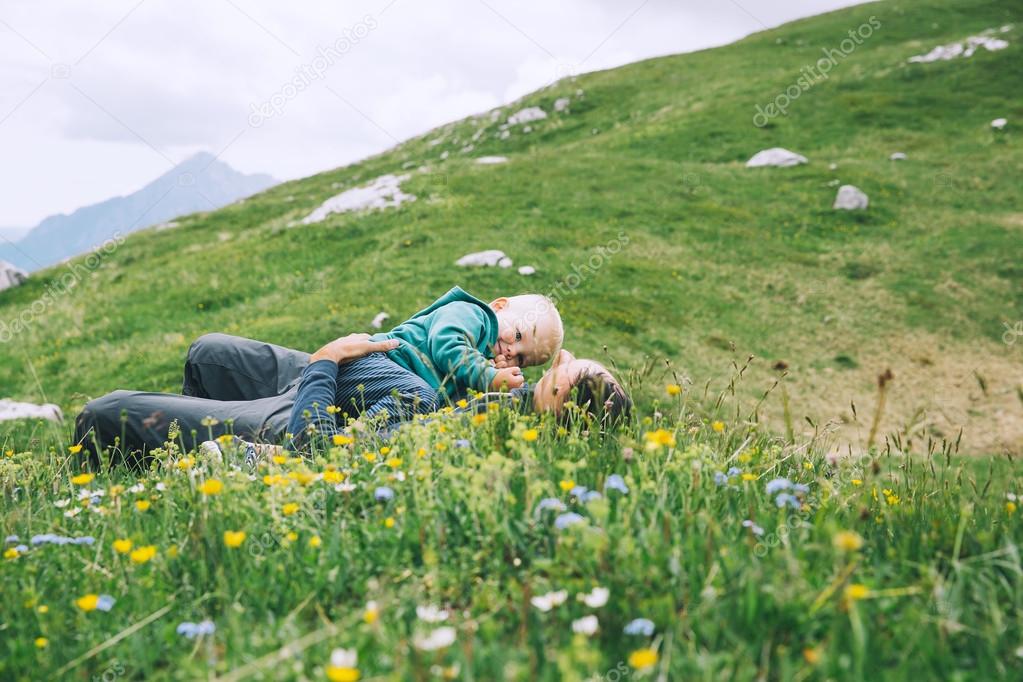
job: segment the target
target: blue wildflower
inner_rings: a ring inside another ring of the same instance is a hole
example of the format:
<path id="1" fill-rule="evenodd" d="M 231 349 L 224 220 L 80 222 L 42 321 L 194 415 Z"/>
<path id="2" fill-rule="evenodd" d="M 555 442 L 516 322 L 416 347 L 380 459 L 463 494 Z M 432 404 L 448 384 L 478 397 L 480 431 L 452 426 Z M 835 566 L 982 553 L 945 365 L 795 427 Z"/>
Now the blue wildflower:
<path id="1" fill-rule="evenodd" d="M 772 495 L 778 492 L 792 488 L 792 482 L 785 478 L 775 478 L 767 483 L 765 488 L 767 495 Z"/>
<path id="2" fill-rule="evenodd" d="M 624 480 L 623 477 L 617 474 L 612 474 L 607 479 L 604 486 L 605 492 L 610 489 L 615 490 L 624 495 L 629 494 L 629 489 Z"/>
<path id="3" fill-rule="evenodd" d="M 15 534 L 12 534 L 5 537 L 5 543 L 15 543 L 19 541 L 19 536 Z"/>
<path id="4" fill-rule="evenodd" d="M 22 544 L 18 544 L 20 545 L 16 545 L 14 549 L 20 554 L 22 554 L 26 553 L 29 549 L 26 545 Z"/>
<path id="5" fill-rule="evenodd" d="M 738 467 L 733 466 L 728 469 L 727 474 L 729 478 L 740 475 L 743 471 Z"/>
<path id="6" fill-rule="evenodd" d="M 378 501 L 388 501 L 393 499 L 395 494 L 392 488 L 385 486 L 380 486 L 375 489 L 374 494 L 374 498 Z"/>
<path id="7" fill-rule="evenodd" d="M 652 636 L 655 630 L 655 625 L 651 620 L 644 618 L 637 618 L 626 624 L 623 631 L 627 635 L 633 635 Z"/>
<path id="8" fill-rule="evenodd" d="M 578 498 L 582 498 L 586 494 L 587 490 L 586 486 L 576 485 L 570 491 L 570 495 Z"/>
<path id="9" fill-rule="evenodd" d="M 95 538 L 91 536 L 83 536 L 79 537 L 70 539 L 72 544 L 83 545 L 91 545 L 95 543 Z"/>
<path id="10" fill-rule="evenodd" d="M 455 446 L 459 448 L 471 448 L 470 440 L 462 438 L 464 439 L 459 439 L 455 441 Z"/>
<path id="11" fill-rule="evenodd" d="M 602 497 L 601 493 L 597 491 L 589 490 L 584 493 L 580 498 L 580 501 L 584 504 L 596 499 L 600 499 Z"/>
<path id="12" fill-rule="evenodd" d="M 787 506 L 798 509 L 802 506 L 798 498 L 791 494 L 782 492 L 778 495 L 775 500 L 776 505 L 780 508 Z"/>
<path id="13" fill-rule="evenodd" d="M 728 480 L 728 476 L 723 472 L 718 471 L 714 475 L 714 481 L 716 485 L 721 486 L 725 486 Z"/>
<path id="14" fill-rule="evenodd" d="M 180 623 L 177 628 L 177 634 L 185 636 L 186 638 L 193 639 L 199 636 L 208 636 L 214 633 L 216 628 L 214 623 L 209 620 L 205 620 L 199 623 L 185 622 Z"/>
<path id="15" fill-rule="evenodd" d="M 556 498 L 543 498 L 537 505 L 535 511 L 538 514 L 546 510 L 554 510 L 560 512 L 567 510 L 565 504 L 560 500 Z"/>
<path id="16" fill-rule="evenodd" d="M 795 493 L 800 494 L 807 494 L 809 491 L 809 486 L 806 484 L 793 484 L 792 489 Z"/>
<path id="17" fill-rule="evenodd" d="M 557 529 L 562 530 L 576 524 L 585 522 L 585 518 L 579 514 L 574 512 L 569 512 L 558 515 L 555 520 L 554 524 Z"/>
<path id="18" fill-rule="evenodd" d="M 99 610 L 109 612 L 117 601 L 112 596 L 105 594 L 99 596 L 96 607 Z"/>

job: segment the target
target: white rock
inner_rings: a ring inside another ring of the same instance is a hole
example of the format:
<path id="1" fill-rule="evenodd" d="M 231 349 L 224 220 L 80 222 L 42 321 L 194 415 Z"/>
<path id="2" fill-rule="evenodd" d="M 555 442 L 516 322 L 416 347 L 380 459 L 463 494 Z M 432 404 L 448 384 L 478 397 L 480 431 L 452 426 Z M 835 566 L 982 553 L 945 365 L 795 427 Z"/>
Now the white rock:
<path id="1" fill-rule="evenodd" d="M 928 63 L 949 60 L 961 57 L 968 58 L 972 56 L 982 47 L 989 51 L 995 51 L 1007 48 L 1010 43 L 1002 39 L 990 37 L 989 33 L 994 31 L 990 30 L 980 35 L 969 37 L 962 41 L 936 47 L 926 54 L 913 56 L 907 60 L 911 63 Z"/>
<path id="2" fill-rule="evenodd" d="M 525 133 L 529 133 L 533 130 L 532 126 L 527 125 L 523 127 L 522 131 Z"/>
<path id="3" fill-rule="evenodd" d="M 498 250 L 487 250 L 479 252 L 467 254 L 456 261 L 456 265 L 463 267 L 493 267 L 498 265 L 507 258 L 506 254 L 502 251 Z"/>
<path id="4" fill-rule="evenodd" d="M 376 329 L 381 329 L 384 322 L 390 318 L 390 316 L 387 312 L 381 311 L 375 316 L 371 322 L 371 326 Z"/>
<path id="5" fill-rule="evenodd" d="M 570 99 L 566 97 L 557 99 L 554 103 L 554 108 L 556 112 L 562 112 L 568 109 L 570 103 Z"/>
<path id="6" fill-rule="evenodd" d="M 829 170 L 833 170 L 831 171 L 837 170 L 838 166 L 838 164 L 836 163 L 832 163 L 830 164 L 829 165 Z"/>
<path id="7" fill-rule="evenodd" d="M 48 403 L 40 405 L 18 402 L 7 399 L 0 399 L 0 421 L 6 421 L 20 419 L 43 419 L 56 422 L 63 421 L 62 412 L 57 405 Z"/>
<path id="8" fill-rule="evenodd" d="M 896 161 L 905 160 L 908 158 L 906 154 L 902 152 L 894 152 L 889 157 L 891 161 Z"/>
<path id="9" fill-rule="evenodd" d="M 509 257 L 504 257 L 498 261 L 497 265 L 502 268 L 508 268 L 512 267 L 513 263 L 512 259 Z"/>
<path id="10" fill-rule="evenodd" d="M 167 229 L 171 229 L 179 226 L 179 223 L 175 221 L 168 221 L 159 224 L 155 226 L 155 231 L 162 231 Z"/>
<path id="11" fill-rule="evenodd" d="M 0 291 L 17 286 L 23 283 L 28 278 L 28 273 L 13 265 L 6 261 L 0 260 Z"/>
<path id="12" fill-rule="evenodd" d="M 518 274 L 525 276 L 530 276 L 536 273 L 536 269 L 532 266 L 526 265 L 518 267 Z"/>
<path id="13" fill-rule="evenodd" d="M 839 188 L 833 207 L 834 209 L 849 210 L 861 210 L 868 208 L 869 200 L 866 194 L 856 187 L 852 185 L 844 185 Z"/>
<path id="14" fill-rule="evenodd" d="M 472 152 L 475 148 L 473 144 L 468 144 L 461 149 L 461 153 L 467 153 Z"/>
<path id="15" fill-rule="evenodd" d="M 505 130 L 500 133 L 499 138 L 503 140 L 503 139 L 507 139 L 511 136 L 509 135 L 511 134 L 509 130 Z"/>
<path id="16" fill-rule="evenodd" d="M 416 196 L 401 191 L 400 184 L 409 178 L 408 174 L 397 176 L 389 174 L 377 178 L 368 185 L 347 190 L 325 202 L 302 221 L 303 225 L 319 222 L 334 213 L 342 213 L 355 211 L 396 207 L 408 201 L 416 201 Z"/>
<path id="17" fill-rule="evenodd" d="M 1000 130 L 1004 128 L 1007 124 L 1007 118 L 998 118 L 993 120 L 992 120 L 990 125 L 994 129 Z"/>
<path id="18" fill-rule="evenodd" d="M 535 121 L 542 120 L 547 118 L 547 114 L 541 107 L 528 107 L 517 112 L 508 118 L 507 123 L 512 126 Z"/>
<path id="19" fill-rule="evenodd" d="M 493 165 L 507 163 L 509 158 L 502 156 L 484 156 L 476 159 L 476 163 L 482 165 Z"/>
<path id="20" fill-rule="evenodd" d="M 807 158 L 783 148 L 777 147 L 760 151 L 747 161 L 746 166 L 750 168 L 757 167 L 789 167 L 807 163 Z"/>
<path id="21" fill-rule="evenodd" d="M 449 152 L 448 151 L 444 151 L 440 156 L 441 161 L 442 160 L 446 160 L 449 156 Z"/>

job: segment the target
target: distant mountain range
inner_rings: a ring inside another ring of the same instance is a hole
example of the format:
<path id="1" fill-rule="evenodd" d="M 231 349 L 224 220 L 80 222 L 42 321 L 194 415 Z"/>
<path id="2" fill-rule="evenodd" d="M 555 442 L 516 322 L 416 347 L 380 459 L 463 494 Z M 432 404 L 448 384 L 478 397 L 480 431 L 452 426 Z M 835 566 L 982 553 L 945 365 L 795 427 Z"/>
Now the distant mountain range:
<path id="1" fill-rule="evenodd" d="M 48 217 L 14 243 L 0 243 L 0 259 L 31 272 L 93 249 L 118 234 L 122 235 L 193 212 L 213 210 L 277 184 L 277 180 L 266 174 L 245 175 L 210 154 L 205 152 L 196 154 L 136 192 L 78 209 L 69 215 L 60 214 Z"/>

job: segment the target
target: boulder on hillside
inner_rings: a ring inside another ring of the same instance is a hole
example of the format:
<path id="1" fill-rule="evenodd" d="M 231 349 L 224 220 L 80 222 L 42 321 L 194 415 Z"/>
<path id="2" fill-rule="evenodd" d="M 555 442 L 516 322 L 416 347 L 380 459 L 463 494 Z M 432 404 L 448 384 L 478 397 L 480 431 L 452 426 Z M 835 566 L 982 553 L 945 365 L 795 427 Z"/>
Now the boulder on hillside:
<path id="1" fill-rule="evenodd" d="M 350 189 L 326 200 L 323 204 L 301 221 L 304 225 L 322 221 L 331 214 L 373 209 L 381 209 L 399 206 L 406 201 L 416 201 L 416 196 L 401 191 L 401 183 L 409 178 L 408 174 L 398 176 L 387 174 L 377 178 L 367 185 Z"/>
<path id="2" fill-rule="evenodd" d="M 476 159 L 476 163 L 482 165 L 494 165 L 506 163 L 508 162 L 508 158 L 504 156 L 484 156 Z"/>
<path id="3" fill-rule="evenodd" d="M 388 320 L 390 317 L 389 313 L 382 311 L 375 316 L 371 322 L 371 326 L 375 329 L 381 329 L 384 322 Z"/>
<path id="4" fill-rule="evenodd" d="M 509 126 L 513 126 L 525 123 L 546 119 L 548 114 L 540 107 L 528 107 L 517 112 L 508 118 L 507 123 Z"/>
<path id="5" fill-rule="evenodd" d="M 0 399 L 0 421 L 7 421 L 21 419 L 44 419 L 49 421 L 58 422 L 62 421 L 63 417 L 61 410 L 57 405 L 48 403 L 41 405 L 19 402 L 7 399 Z"/>
<path id="6" fill-rule="evenodd" d="M 1000 130 L 1004 128 L 1007 124 L 1007 118 L 996 118 L 990 124 L 993 129 Z"/>
<path id="7" fill-rule="evenodd" d="M 807 158 L 803 156 L 783 148 L 777 147 L 760 151 L 747 161 L 746 167 L 750 168 L 757 167 L 789 167 L 807 163 Z"/>
<path id="8" fill-rule="evenodd" d="M 8 289 L 19 285 L 27 279 L 28 275 L 25 271 L 11 264 L 6 261 L 0 260 L 0 290 Z"/>
<path id="9" fill-rule="evenodd" d="M 895 152 L 890 155 L 890 161 L 896 161 L 907 160 L 907 155 L 902 152 Z"/>
<path id="10" fill-rule="evenodd" d="M 844 185 L 839 188 L 833 207 L 834 209 L 843 210 L 860 210 L 868 208 L 869 200 L 866 194 L 856 187 L 852 185 Z"/>
<path id="11" fill-rule="evenodd" d="M 483 251 L 467 254 L 456 261 L 456 265 L 463 267 L 492 267 L 497 266 L 505 268 L 511 267 L 512 261 L 503 251 L 497 250 L 487 250 Z"/>

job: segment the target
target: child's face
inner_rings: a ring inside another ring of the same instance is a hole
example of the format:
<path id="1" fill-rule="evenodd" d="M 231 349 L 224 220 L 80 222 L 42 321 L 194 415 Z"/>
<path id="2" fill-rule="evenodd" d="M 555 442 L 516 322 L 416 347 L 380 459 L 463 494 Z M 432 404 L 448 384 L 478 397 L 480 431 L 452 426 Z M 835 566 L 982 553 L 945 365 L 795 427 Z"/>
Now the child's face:
<path id="1" fill-rule="evenodd" d="M 528 310 L 522 310 L 512 306 L 497 306 L 490 304 L 495 310 L 499 326 L 498 338 L 493 349 L 495 356 L 504 356 L 509 365 L 524 367 L 542 365 L 550 359 L 550 344 L 548 340 L 553 334 L 552 324 L 547 315 L 530 315 Z"/>

